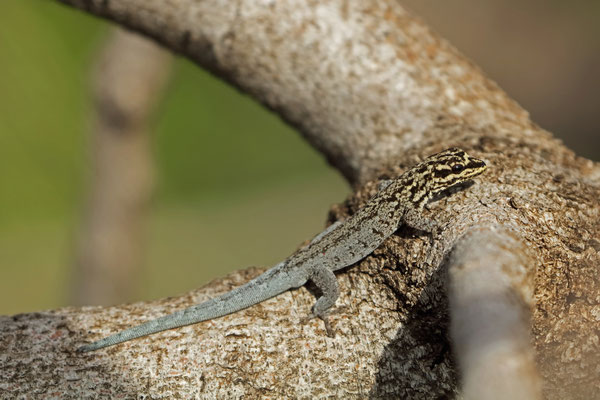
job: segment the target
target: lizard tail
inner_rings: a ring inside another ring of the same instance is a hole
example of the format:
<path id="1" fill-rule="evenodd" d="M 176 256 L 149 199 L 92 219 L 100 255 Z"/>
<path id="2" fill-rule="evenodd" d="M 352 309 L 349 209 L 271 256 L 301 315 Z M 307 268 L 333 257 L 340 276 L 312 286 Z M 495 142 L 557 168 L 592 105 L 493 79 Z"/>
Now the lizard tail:
<path id="1" fill-rule="evenodd" d="M 205 302 L 147 322 L 112 335 L 77 349 L 78 352 L 87 352 L 92 351 L 158 332 L 224 316 L 249 307 L 282 293 L 292 287 L 285 279 L 273 279 L 273 275 L 278 274 L 280 270 L 275 267 L 249 282 L 227 293 Z"/>

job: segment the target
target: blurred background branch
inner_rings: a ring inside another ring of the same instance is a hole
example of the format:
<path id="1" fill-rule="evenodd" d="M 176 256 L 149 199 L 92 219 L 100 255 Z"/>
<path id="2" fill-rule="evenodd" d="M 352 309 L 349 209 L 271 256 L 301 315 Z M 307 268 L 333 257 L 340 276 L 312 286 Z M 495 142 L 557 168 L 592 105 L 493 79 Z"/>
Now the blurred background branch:
<path id="1" fill-rule="evenodd" d="M 153 185 L 154 165 L 151 147 L 151 129 L 152 113 L 163 98 L 164 88 L 169 75 L 172 55 L 147 39 L 114 27 L 98 56 L 94 71 L 93 84 L 94 117 L 91 132 L 91 173 L 83 223 L 77 239 L 75 279 L 73 283 L 73 304 L 114 304 L 129 299 L 139 281 L 140 264 L 143 257 L 143 248 L 148 207 Z"/>

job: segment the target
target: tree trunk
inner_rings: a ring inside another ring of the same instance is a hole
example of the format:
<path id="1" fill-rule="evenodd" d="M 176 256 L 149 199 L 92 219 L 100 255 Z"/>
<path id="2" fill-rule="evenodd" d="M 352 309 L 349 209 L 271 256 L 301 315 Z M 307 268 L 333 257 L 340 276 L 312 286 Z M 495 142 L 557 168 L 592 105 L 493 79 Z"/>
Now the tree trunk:
<path id="1" fill-rule="evenodd" d="M 240 271 L 179 298 L 105 308 L 72 308 L 3 318 L 0 327 L 0 386 L 12 396 L 54 395 L 61 398 L 112 397 L 187 398 L 445 398 L 457 395 L 460 375 L 465 398 L 538 398 L 540 382 L 545 399 L 600 398 L 598 322 L 600 318 L 599 229 L 600 166 L 575 155 L 529 120 L 528 114 L 452 47 L 393 0 L 340 1 L 263 1 L 61 0 L 66 3 L 144 33 L 230 82 L 289 121 L 355 185 L 355 195 L 331 210 L 331 221 L 353 213 L 376 192 L 376 177 L 395 175 L 429 154 L 456 145 L 487 161 L 489 170 L 467 188 L 433 203 L 426 212 L 443 228 L 432 239 L 404 227 L 367 258 L 338 275 L 342 293 L 337 305 L 345 307 L 331 318 L 337 337 L 328 338 L 319 320 L 300 324 L 315 299 L 306 288 L 291 291 L 234 315 L 158 334 L 81 356 L 74 351 L 79 345 L 225 292 L 258 274 L 257 270 Z"/>

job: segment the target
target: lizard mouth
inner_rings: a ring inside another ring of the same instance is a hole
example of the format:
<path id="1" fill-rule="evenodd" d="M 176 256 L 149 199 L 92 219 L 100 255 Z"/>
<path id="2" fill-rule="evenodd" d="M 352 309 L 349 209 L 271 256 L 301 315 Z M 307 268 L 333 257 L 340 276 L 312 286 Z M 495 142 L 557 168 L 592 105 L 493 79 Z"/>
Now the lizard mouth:
<path id="1" fill-rule="evenodd" d="M 471 159 L 467 167 L 471 172 L 469 176 L 473 177 L 478 175 L 482 173 L 487 169 L 487 165 L 486 164 L 483 160 L 477 159 Z"/>

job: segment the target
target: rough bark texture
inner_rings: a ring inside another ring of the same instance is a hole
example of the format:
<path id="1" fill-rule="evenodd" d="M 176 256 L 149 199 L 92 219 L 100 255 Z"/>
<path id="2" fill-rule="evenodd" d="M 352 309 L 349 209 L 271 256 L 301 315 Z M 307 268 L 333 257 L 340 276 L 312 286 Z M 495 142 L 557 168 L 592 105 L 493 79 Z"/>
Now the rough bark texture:
<path id="1" fill-rule="evenodd" d="M 132 290 L 142 256 L 144 222 L 153 182 L 153 165 L 150 143 L 149 119 L 159 100 L 168 77 L 172 56 L 142 36 L 116 28 L 111 34 L 99 55 L 93 78 L 94 121 L 91 136 L 91 183 L 81 231 L 78 237 L 77 257 L 72 299 L 74 304 L 113 304 L 124 301 Z"/>
<path id="2" fill-rule="evenodd" d="M 390 165 L 409 149 L 438 143 L 440 134 L 449 142 L 460 143 L 488 126 L 504 135 L 514 134 L 535 139 L 537 129 L 527 120 L 527 113 L 511 100 L 452 47 L 429 30 L 427 26 L 407 12 L 395 0 L 368 0 L 354 3 L 337 0 L 270 1 L 258 0 L 233 2 L 220 0 L 197 1 L 193 0 L 59 0 L 64 3 L 116 21 L 133 29 L 143 32 L 215 73 L 274 110 L 301 131 L 305 137 L 353 182 L 365 182 L 384 164 Z"/>
<path id="3" fill-rule="evenodd" d="M 489 169 L 474 185 L 432 204 L 428 212 L 443 228 L 432 240 L 404 227 L 361 263 L 339 274 L 342 293 L 337 305 L 347 307 L 331 318 L 338 336 L 328 339 L 319 320 L 300 325 L 314 299 L 304 287 L 231 316 L 167 332 L 83 356 L 73 353 L 77 345 L 216 295 L 246 281 L 258 271 L 243 271 L 182 297 L 109 308 L 74 308 L 3 318 L 0 324 L 0 388 L 11 395 L 53 393 L 62 398 L 110 397 L 191 398 L 444 398 L 456 395 L 458 379 L 448 338 L 448 302 L 445 294 L 447 257 L 463 235 L 482 226 L 501 226 L 531 251 L 525 275 L 533 279 L 532 339 L 546 399 L 600 398 L 600 348 L 598 326 L 600 319 L 599 229 L 600 165 L 578 157 L 529 120 L 527 113 L 482 75 L 478 69 L 393 0 L 340 1 L 265 1 L 61 0 L 145 33 L 216 73 L 271 108 L 295 126 L 357 186 L 354 196 L 332 210 L 331 221 L 353 212 L 375 192 L 374 176 L 395 174 L 428 154 L 456 144 L 489 163 Z M 512 282 L 516 294 L 528 288 Z"/>

